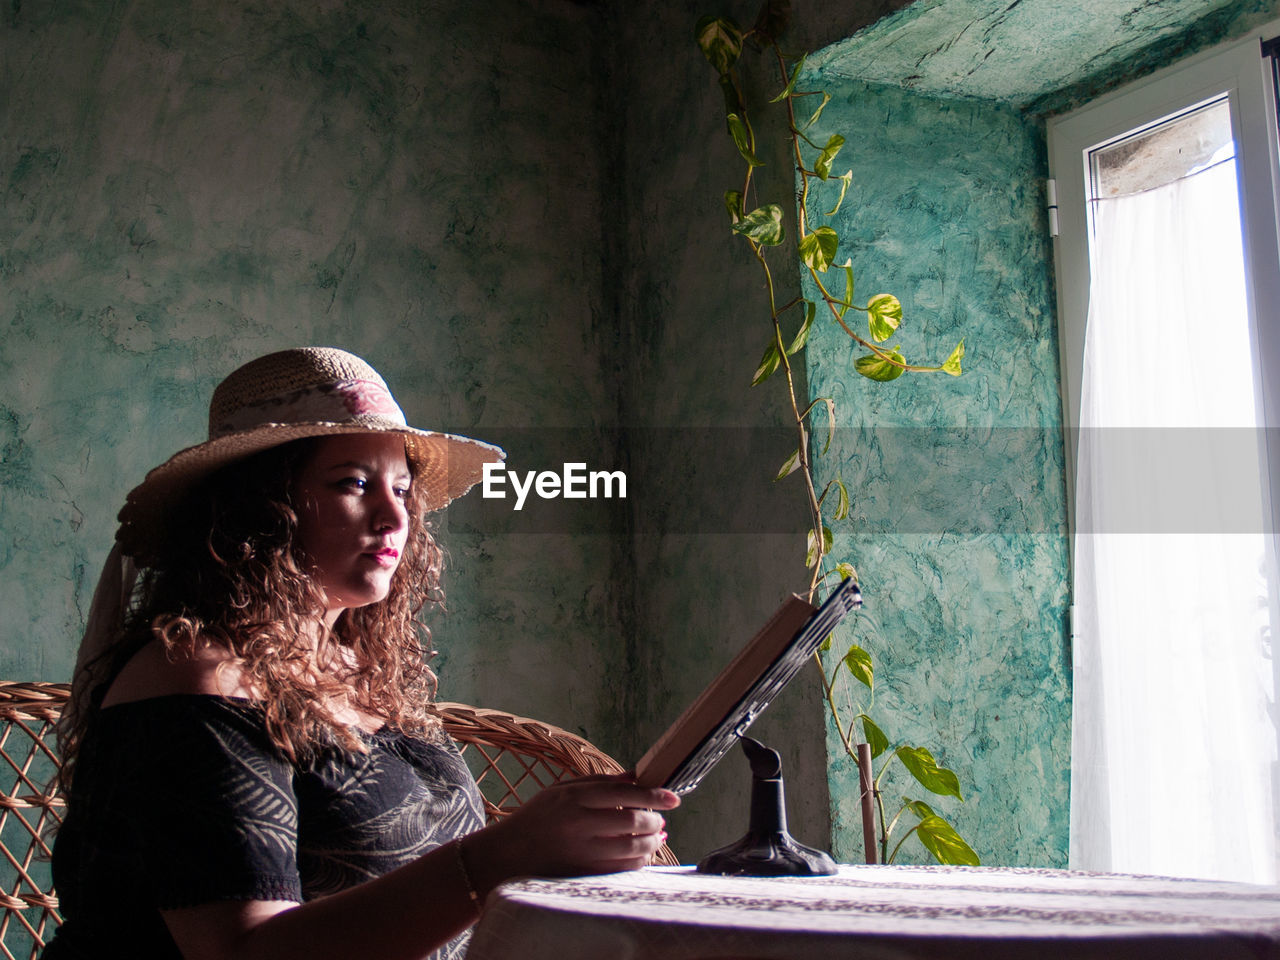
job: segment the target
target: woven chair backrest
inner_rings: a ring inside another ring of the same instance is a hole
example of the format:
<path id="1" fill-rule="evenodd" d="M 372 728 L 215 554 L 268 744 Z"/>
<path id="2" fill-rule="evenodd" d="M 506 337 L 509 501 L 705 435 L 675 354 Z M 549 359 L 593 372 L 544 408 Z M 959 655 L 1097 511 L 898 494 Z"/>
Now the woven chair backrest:
<path id="1" fill-rule="evenodd" d="M 67 684 L 0 683 L 0 858 L 0 907 L 0 955 L 8 960 L 35 960 L 43 943 L 61 921 L 51 883 L 48 860 L 53 832 L 61 822 L 64 804 L 52 782 L 58 770 L 54 729 L 67 697 Z"/>
<path id="2" fill-rule="evenodd" d="M 53 781 L 58 769 L 54 730 L 70 690 L 64 683 L 0 682 L 0 910 L 0 960 L 36 960 L 45 942 L 61 922 L 49 872 L 50 845 L 65 805 Z M 572 777 L 623 772 L 618 763 L 581 737 L 554 726 L 512 714 L 455 703 L 441 703 L 436 706 L 445 730 L 457 741 L 483 793 L 489 821 L 506 816 L 543 787 Z M 655 857 L 654 864 L 675 865 L 679 862 L 665 844 Z"/>

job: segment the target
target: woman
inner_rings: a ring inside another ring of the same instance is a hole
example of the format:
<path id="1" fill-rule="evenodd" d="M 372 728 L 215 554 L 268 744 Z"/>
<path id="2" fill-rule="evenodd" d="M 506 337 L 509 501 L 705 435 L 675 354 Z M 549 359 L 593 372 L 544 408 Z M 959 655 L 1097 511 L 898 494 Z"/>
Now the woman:
<path id="1" fill-rule="evenodd" d="M 351 353 L 308 347 L 265 356 L 235 371 L 216 389 L 210 408 L 210 439 L 154 469 L 127 498 L 114 550 L 94 601 L 61 734 L 68 811 L 55 843 L 53 869 L 66 921 L 43 955 L 47 960 L 116 955 L 212 960 L 459 957 L 486 892 L 509 877 L 610 872 L 643 866 L 665 839 L 660 812 L 679 803 L 669 791 L 643 789 L 622 778 L 593 778 L 549 787 L 499 824 L 484 828 L 478 789 L 429 707 L 436 681 L 423 658 L 415 611 L 439 598 L 440 554 L 423 516 L 467 491 L 502 451 L 477 441 L 409 428 L 378 373 Z M 138 585 L 115 578 L 132 558 L 143 571 Z"/>

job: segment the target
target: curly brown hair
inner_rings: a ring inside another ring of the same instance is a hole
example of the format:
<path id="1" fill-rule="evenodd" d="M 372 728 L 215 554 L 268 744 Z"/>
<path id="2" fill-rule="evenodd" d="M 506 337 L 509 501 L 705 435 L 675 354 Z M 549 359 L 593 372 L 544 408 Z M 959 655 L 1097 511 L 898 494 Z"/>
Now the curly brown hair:
<path id="1" fill-rule="evenodd" d="M 325 704 L 339 697 L 405 731 L 426 736 L 440 727 L 430 708 L 437 682 L 423 655 L 431 634 L 415 617 L 426 604 L 442 604 L 441 576 L 444 556 L 426 523 L 423 486 L 411 483 L 406 505 L 409 516 L 408 540 L 386 598 L 374 604 L 346 610 L 329 631 L 324 628 L 324 596 L 298 544 L 298 513 L 291 487 L 319 441 L 313 438 L 286 443 L 221 469 L 193 488 L 168 527 L 165 548 L 155 564 L 143 570 L 121 630 L 97 661 L 81 668 L 100 672 L 104 679 L 81 692 L 71 726 L 61 731 L 62 785 L 69 789 L 77 752 L 95 721 L 108 687 L 128 661 L 157 635 L 172 659 L 209 645 L 224 647 L 232 656 L 218 668 L 233 664 L 261 701 L 267 730 L 278 749 L 296 763 L 311 759 L 319 747 L 337 745 L 354 751 L 364 748 L 353 730 L 334 722 Z"/>

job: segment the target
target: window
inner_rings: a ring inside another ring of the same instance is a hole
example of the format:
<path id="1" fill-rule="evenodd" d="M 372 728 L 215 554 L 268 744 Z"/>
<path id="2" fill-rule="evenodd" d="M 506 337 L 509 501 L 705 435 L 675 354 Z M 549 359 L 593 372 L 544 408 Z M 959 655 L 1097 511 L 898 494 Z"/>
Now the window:
<path id="1" fill-rule="evenodd" d="M 1050 160 L 1062 225 L 1055 248 L 1072 525 L 1074 690 L 1071 866 L 1276 883 L 1280 808 L 1272 625 L 1278 623 L 1273 505 L 1280 480 L 1280 451 L 1267 448 L 1265 425 L 1280 426 L 1280 317 L 1280 261 L 1277 257 L 1275 92 L 1257 35 L 1177 65 L 1050 123 Z"/>

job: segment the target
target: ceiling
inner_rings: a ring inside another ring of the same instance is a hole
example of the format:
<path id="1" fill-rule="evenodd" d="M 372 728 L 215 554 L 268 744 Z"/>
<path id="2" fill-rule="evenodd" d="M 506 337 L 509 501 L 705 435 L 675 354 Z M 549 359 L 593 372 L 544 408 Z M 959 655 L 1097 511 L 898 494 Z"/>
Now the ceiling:
<path id="1" fill-rule="evenodd" d="M 997 100 L 1022 109 L 1037 106 L 1056 93 L 1137 60 L 1184 49 L 1189 26 L 1199 33 L 1221 32 L 1226 22 L 1252 13 L 1259 22 L 1277 14 L 1275 0 L 920 0 L 810 57 L 810 65 L 832 75 L 903 86 L 929 95 Z"/>

